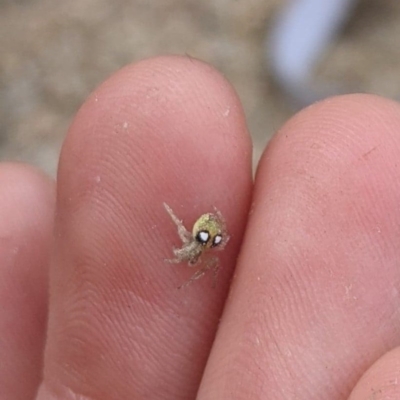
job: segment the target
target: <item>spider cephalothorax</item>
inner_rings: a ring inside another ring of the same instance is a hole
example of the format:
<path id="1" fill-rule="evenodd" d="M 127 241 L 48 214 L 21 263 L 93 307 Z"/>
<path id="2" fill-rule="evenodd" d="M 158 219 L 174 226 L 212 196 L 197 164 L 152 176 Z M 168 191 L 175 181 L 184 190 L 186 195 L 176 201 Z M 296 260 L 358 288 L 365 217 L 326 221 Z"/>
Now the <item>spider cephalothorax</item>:
<path id="1" fill-rule="evenodd" d="M 219 260 L 216 256 L 201 260 L 202 255 L 212 249 L 223 250 L 229 239 L 226 229 L 226 225 L 222 214 L 217 210 L 213 213 L 207 213 L 200 216 L 195 223 L 191 232 L 186 229 L 181 220 L 178 219 L 170 207 L 164 203 L 164 207 L 177 227 L 179 236 L 182 241 L 182 247 L 173 249 L 175 258 L 166 260 L 168 263 L 176 263 L 187 262 L 190 267 L 202 263 L 202 267 L 192 276 L 190 280 L 181 286 L 186 286 L 204 275 L 207 270 L 213 268 L 214 272 L 214 285 L 219 268 Z"/>

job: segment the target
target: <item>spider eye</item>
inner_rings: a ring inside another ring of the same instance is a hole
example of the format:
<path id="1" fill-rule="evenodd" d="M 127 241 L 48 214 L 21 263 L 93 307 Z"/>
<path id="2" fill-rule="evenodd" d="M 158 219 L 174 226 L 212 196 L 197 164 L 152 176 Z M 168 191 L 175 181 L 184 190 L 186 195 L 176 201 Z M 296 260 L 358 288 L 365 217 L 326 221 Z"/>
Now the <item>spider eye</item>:
<path id="1" fill-rule="evenodd" d="M 202 244 L 203 245 L 207 244 L 208 241 L 210 237 L 210 235 L 208 231 L 199 231 L 196 236 L 196 240 Z"/>
<path id="2" fill-rule="evenodd" d="M 213 242 L 213 247 L 218 246 L 222 241 L 222 236 L 218 234 L 214 237 Z"/>

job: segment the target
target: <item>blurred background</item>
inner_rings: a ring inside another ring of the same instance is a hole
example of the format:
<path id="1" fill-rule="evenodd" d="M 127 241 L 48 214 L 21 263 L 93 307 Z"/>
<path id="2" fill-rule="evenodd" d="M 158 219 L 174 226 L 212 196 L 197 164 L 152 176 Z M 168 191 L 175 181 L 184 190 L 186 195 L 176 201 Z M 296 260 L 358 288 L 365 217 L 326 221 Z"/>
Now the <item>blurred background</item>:
<path id="1" fill-rule="evenodd" d="M 0 160 L 19 160 L 34 164 L 55 176 L 59 150 L 73 115 L 90 92 L 112 73 L 128 63 L 150 56 L 164 54 L 186 54 L 206 61 L 221 71 L 236 89 L 243 103 L 250 131 L 254 139 L 254 166 L 270 137 L 296 109 L 290 98 L 275 81 L 270 66 L 270 34 L 289 1 L 277 0 L 71 0 L 64 1 L 43 0 L 0 0 Z M 396 0 L 360 0 L 338 36 L 325 49 L 315 67 L 313 76 L 317 82 L 340 82 L 341 87 L 400 99 L 400 2 Z"/>

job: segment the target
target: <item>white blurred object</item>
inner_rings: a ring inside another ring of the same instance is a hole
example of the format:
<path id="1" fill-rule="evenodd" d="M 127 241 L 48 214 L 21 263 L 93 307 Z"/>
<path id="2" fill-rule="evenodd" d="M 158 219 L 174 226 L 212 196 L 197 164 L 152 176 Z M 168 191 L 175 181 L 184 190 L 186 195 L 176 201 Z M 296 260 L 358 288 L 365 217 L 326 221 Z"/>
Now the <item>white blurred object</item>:
<path id="1" fill-rule="evenodd" d="M 302 107 L 328 96 L 341 91 L 339 85 L 330 85 L 316 86 L 313 82 L 313 71 L 316 64 L 328 45 L 335 39 L 343 26 L 350 18 L 358 0 L 291 0 L 276 21 L 272 31 L 268 38 L 268 49 L 267 60 L 271 66 L 273 75 L 286 94 L 297 107 Z"/>

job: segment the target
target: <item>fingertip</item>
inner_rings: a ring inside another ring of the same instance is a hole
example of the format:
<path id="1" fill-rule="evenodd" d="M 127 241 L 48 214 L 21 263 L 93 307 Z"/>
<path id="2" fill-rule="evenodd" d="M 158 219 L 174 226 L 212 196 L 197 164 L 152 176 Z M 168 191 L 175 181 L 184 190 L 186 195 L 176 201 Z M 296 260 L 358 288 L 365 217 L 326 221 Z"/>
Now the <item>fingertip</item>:
<path id="1" fill-rule="evenodd" d="M 336 96 L 314 104 L 304 109 L 286 122 L 279 130 L 265 151 L 258 167 L 258 172 L 263 172 L 266 164 L 271 157 L 285 156 L 295 156 L 294 162 L 310 156 L 314 157 L 320 155 L 328 162 L 340 165 L 342 160 L 347 161 L 349 157 L 367 155 L 370 150 L 374 151 L 378 143 L 396 142 L 397 130 L 400 123 L 399 103 L 379 96 L 366 94 L 351 94 L 353 95 Z M 286 163 L 289 167 L 292 163 Z"/>
<path id="2" fill-rule="evenodd" d="M 161 159 L 167 158 L 172 167 L 179 169 L 182 175 L 182 163 L 187 169 L 191 163 L 197 174 L 204 175 L 208 172 L 223 175 L 227 168 L 232 168 L 233 160 L 241 164 L 246 162 L 246 172 L 251 169 L 251 160 L 252 145 L 241 103 L 233 87 L 216 69 L 205 63 L 194 58 L 175 56 L 163 56 L 143 60 L 128 66 L 119 71 L 102 84 L 88 99 L 79 111 L 67 136 L 62 154 L 69 153 L 71 143 L 78 159 L 81 151 L 86 152 L 85 147 L 79 145 L 95 139 L 93 151 L 100 145 L 102 139 L 110 143 L 121 139 L 127 147 L 140 144 L 147 145 L 152 144 L 155 153 L 158 145 L 162 145 L 163 154 Z M 196 163 L 199 153 L 205 154 L 213 163 Z M 208 164 L 219 168 L 209 172 Z"/>

